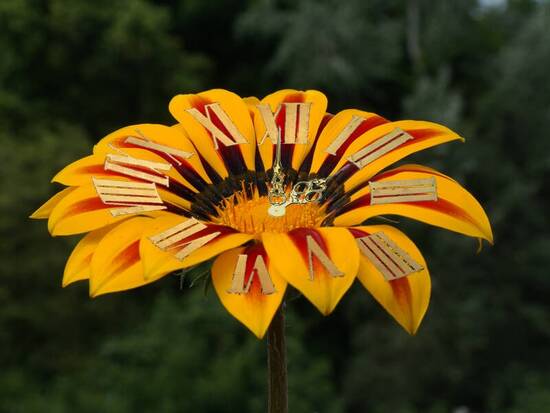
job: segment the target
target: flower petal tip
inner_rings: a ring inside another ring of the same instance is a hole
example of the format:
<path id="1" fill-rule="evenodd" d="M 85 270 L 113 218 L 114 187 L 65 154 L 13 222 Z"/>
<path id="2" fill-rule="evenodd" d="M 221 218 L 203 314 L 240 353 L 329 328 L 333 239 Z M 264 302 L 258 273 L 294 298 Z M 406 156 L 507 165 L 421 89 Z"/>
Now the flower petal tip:
<path id="1" fill-rule="evenodd" d="M 323 316 L 326 317 L 328 316 L 334 311 L 335 307 L 336 306 L 328 307 L 330 306 L 324 307 L 320 307 L 316 306 L 316 307 Z"/>
<path id="2" fill-rule="evenodd" d="M 422 320 L 423 319 L 417 320 L 412 319 L 414 318 L 410 318 L 407 320 L 396 320 L 400 325 L 411 337 L 416 336 L 417 333 L 420 327 Z"/>
<path id="3" fill-rule="evenodd" d="M 45 219 L 48 218 L 41 215 L 39 210 L 37 210 L 32 213 L 32 214 L 27 217 L 30 219 Z"/>
<path id="4" fill-rule="evenodd" d="M 81 277 L 79 278 L 75 278 L 75 275 L 78 275 L 76 274 L 71 274 L 71 276 L 64 276 L 61 283 L 63 289 L 64 288 L 65 288 L 72 284 L 73 284 L 79 281 L 83 281 L 86 279 Z"/>
<path id="5" fill-rule="evenodd" d="M 110 291 L 102 291 L 102 289 L 97 287 L 92 287 L 91 283 L 89 293 L 90 298 L 96 298 L 101 295 L 108 293 Z"/>
<path id="6" fill-rule="evenodd" d="M 256 337 L 258 340 L 262 340 L 264 338 L 267 331 L 267 328 L 266 328 L 262 330 L 264 331 L 258 331 L 250 330 Z"/>

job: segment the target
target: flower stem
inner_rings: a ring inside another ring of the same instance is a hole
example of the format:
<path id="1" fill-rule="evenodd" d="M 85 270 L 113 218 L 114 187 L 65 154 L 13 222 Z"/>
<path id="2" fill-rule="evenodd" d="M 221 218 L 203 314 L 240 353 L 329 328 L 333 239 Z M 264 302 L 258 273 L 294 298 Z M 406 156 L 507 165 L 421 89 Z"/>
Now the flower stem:
<path id="1" fill-rule="evenodd" d="M 286 349 L 284 301 L 277 311 L 272 321 L 267 334 L 268 372 L 268 413 L 288 413 L 288 389 L 287 370 Z"/>

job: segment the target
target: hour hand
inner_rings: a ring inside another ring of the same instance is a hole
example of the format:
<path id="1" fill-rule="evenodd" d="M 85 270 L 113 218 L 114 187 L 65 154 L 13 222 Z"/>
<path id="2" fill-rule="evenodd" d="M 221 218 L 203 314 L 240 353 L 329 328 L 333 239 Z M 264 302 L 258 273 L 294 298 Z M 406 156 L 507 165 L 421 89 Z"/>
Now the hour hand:
<path id="1" fill-rule="evenodd" d="M 271 205 L 268 211 L 271 216 L 284 216 L 286 212 L 286 207 L 293 204 L 301 205 L 314 202 L 319 202 L 327 185 L 327 179 L 321 178 L 317 178 L 307 181 L 298 181 L 293 187 L 289 197 L 284 196 L 284 202 L 276 203 L 271 202 Z"/>

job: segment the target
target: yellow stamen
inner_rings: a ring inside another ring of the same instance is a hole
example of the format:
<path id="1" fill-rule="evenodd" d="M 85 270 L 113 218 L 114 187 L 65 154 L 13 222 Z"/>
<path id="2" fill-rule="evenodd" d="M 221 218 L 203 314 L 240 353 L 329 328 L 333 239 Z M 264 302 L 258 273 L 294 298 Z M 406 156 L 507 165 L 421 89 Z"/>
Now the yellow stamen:
<path id="1" fill-rule="evenodd" d="M 268 214 L 268 209 L 270 206 L 267 196 L 259 196 L 256 190 L 252 196 L 246 194 L 246 191 L 239 191 L 224 200 L 223 204 L 216 208 L 219 216 L 212 221 L 229 226 L 243 233 L 254 234 L 260 234 L 263 232 L 287 232 L 295 228 L 312 227 L 319 227 L 325 216 L 324 207 L 314 202 L 301 205 L 289 205 L 286 209 L 286 215 L 279 217 L 274 217 Z"/>

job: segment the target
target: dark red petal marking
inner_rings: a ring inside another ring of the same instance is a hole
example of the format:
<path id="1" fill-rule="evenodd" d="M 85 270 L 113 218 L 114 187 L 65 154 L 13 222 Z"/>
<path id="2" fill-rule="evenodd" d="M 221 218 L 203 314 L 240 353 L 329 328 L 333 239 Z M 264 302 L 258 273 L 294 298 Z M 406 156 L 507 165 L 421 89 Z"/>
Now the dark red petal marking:
<path id="1" fill-rule="evenodd" d="M 355 239 L 360 238 L 370 235 L 370 233 L 366 231 L 356 228 L 350 227 L 352 228 L 348 228 L 349 231 Z"/>
<path id="2" fill-rule="evenodd" d="M 283 101 L 283 102 L 288 103 L 303 103 L 304 101 L 304 94 L 300 92 L 295 92 L 297 93 L 293 93 L 286 95 Z"/>
<path id="3" fill-rule="evenodd" d="M 412 303 L 413 299 L 412 294 L 410 283 L 408 277 L 403 277 L 397 279 L 388 281 L 392 290 L 393 294 L 402 310 L 405 314 L 413 314 Z"/>
<path id="4" fill-rule="evenodd" d="M 109 278 L 114 274 L 116 274 L 131 266 L 140 260 L 140 256 L 139 251 L 140 240 L 138 239 L 129 245 L 118 254 L 114 258 L 110 267 L 112 270 L 110 271 Z"/>
<path id="5" fill-rule="evenodd" d="M 76 169 L 74 173 L 91 174 L 91 175 L 96 174 L 107 175 L 118 176 L 118 174 L 114 172 L 105 170 L 103 164 L 99 165 L 94 165 L 82 166 Z"/>
<path id="6" fill-rule="evenodd" d="M 104 204 L 99 197 L 90 198 L 84 199 L 75 203 L 68 208 L 60 219 L 63 219 L 70 216 L 87 212 L 90 212 L 102 209 L 111 208 L 114 206 Z"/>
<path id="7" fill-rule="evenodd" d="M 191 104 L 195 109 L 199 110 L 202 114 L 206 116 L 207 114 L 205 106 L 213 103 L 208 99 L 202 96 L 196 95 L 190 95 L 189 98 Z"/>

